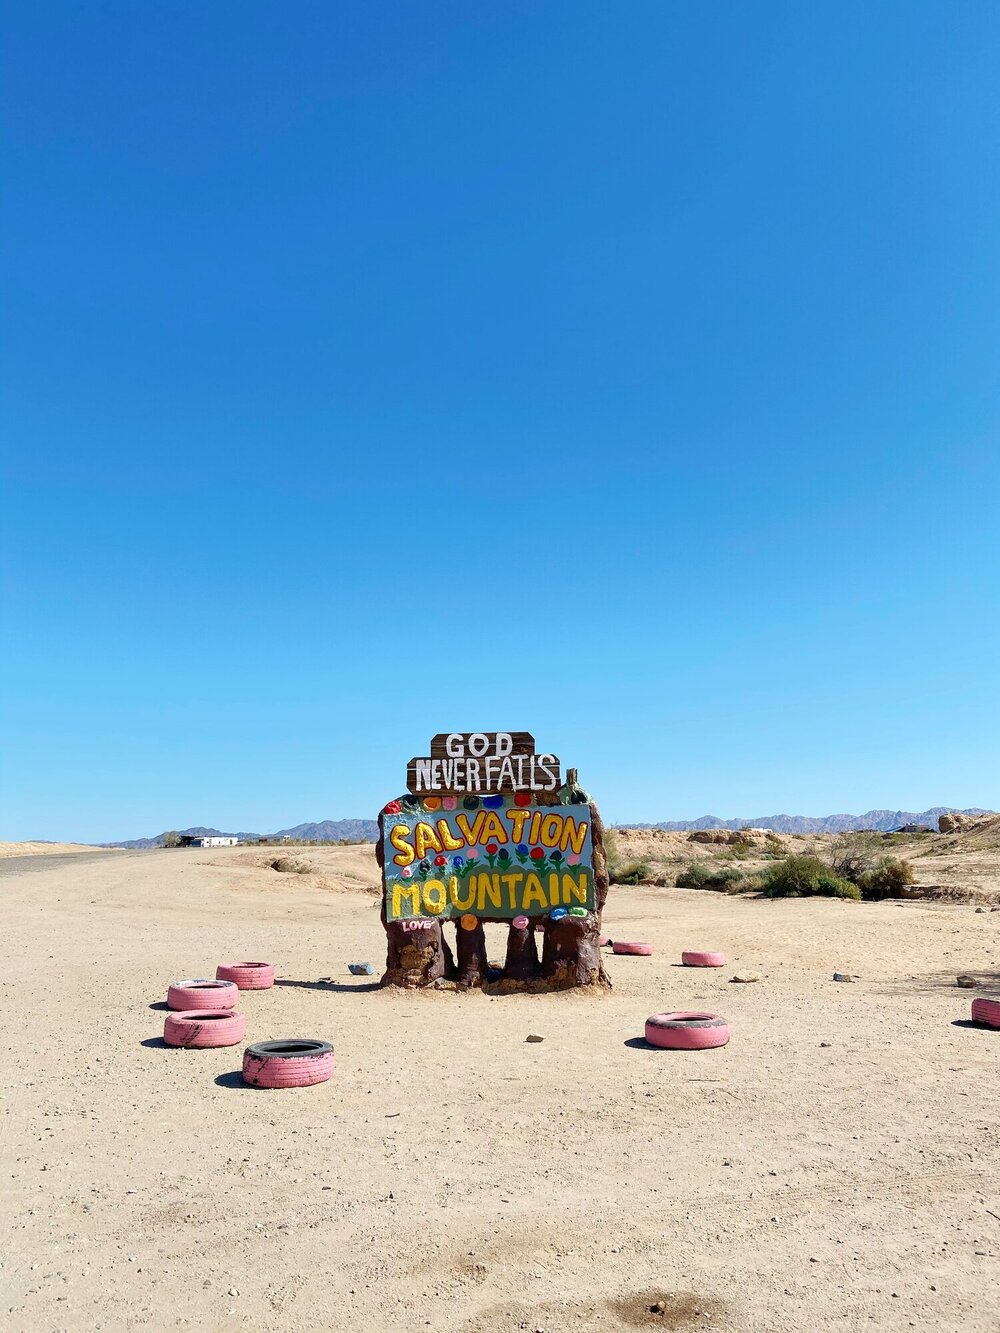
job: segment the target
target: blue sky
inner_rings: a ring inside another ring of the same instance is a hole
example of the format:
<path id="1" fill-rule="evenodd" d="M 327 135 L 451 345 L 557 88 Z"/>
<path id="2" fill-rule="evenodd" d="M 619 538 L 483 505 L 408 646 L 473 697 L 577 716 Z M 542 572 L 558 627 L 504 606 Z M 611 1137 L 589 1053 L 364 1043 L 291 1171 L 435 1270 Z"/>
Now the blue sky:
<path id="1" fill-rule="evenodd" d="M 313 818 L 369 816 L 402 788 L 406 761 L 445 730 L 525 729 L 580 772 L 611 820 L 1000 804 L 997 701 L 998 445 L 1000 10 L 991 0 L 881 3 L 432 3 L 39 3 L 4 7 L 3 381 L 3 837 L 113 839 L 198 823 L 261 831 Z"/>

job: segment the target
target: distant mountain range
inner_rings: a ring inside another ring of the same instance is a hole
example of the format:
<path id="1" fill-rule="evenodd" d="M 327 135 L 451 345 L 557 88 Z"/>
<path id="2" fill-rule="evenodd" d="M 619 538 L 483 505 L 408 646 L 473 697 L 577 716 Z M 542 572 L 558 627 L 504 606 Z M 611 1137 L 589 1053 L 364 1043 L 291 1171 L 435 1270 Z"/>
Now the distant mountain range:
<path id="1" fill-rule="evenodd" d="M 972 815 L 990 814 L 995 812 L 974 808 L 959 810 L 949 807 L 935 807 L 921 812 L 871 810 L 861 815 L 838 814 L 822 817 L 783 815 L 761 816 L 745 818 L 724 818 L 705 816 L 689 821 L 667 821 L 656 823 L 632 823 L 619 825 L 626 828 L 646 828 L 670 831 L 687 831 L 711 829 L 738 829 L 744 827 L 766 828 L 782 834 L 834 833 L 865 830 L 891 831 L 910 824 L 925 824 L 937 831 L 939 815 L 949 813 Z"/>
<path id="2" fill-rule="evenodd" d="M 665 821 L 657 823 L 622 823 L 619 827 L 686 831 L 706 829 L 738 829 L 745 826 L 767 828 L 779 833 L 833 833 L 866 829 L 890 831 L 907 824 L 925 824 L 936 830 L 939 815 L 949 813 L 980 815 L 994 812 L 976 808 L 957 810 L 951 807 L 935 807 L 922 812 L 872 810 L 862 815 L 839 814 L 823 817 L 780 815 L 743 818 L 723 818 L 707 815 L 690 821 Z M 251 842 L 264 838 L 288 838 L 294 841 L 338 842 L 343 840 L 374 842 L 378 837 L 376 820 L 344 819 L 301 824 L 269 834 L 248 832 L 228 833 L 218 829 L 201 826 L 177 830 L 181 834 L 196 836 L 235 836 L 241 841 Z M 102 844 L 109 847 L 136 849 L 162 847 L 166 833 L 157 836 Z"/>
<path id="3" fill-rule="evenodd" d="M 235 836 L 241 841 L 251 842 L 264 838 L 278 838 L 287 837 L 294 841 L 313 841 L 338 842 L 343 840 L 354 841 L 375 841 L 377 837 L 377 824 L 375 820 L 347 819 L 334 821 L 326 820 L 315 823 L 305 823 L 269 834 L 247 832 L 227 833 L 219 829 L 200 826 L 176 830 L 180 834 L 195 836 Z M 165 832 L 155 836 L 108 843 L 102 845 L 130 849 L 144 849 L 164 846 Z"/>

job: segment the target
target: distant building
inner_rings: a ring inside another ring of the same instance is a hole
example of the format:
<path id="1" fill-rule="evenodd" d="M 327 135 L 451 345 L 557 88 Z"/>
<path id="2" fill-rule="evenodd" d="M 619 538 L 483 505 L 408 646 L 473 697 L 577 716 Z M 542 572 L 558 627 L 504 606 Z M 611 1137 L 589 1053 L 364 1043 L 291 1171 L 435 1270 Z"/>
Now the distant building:
<path id="1" fill-rule="evenodd" d="M 210 847 L 233 846 L 238 844 L 239 839 L 235 836 L 223 835 L 181 835 L 180 836 L 180 847 Z"/>

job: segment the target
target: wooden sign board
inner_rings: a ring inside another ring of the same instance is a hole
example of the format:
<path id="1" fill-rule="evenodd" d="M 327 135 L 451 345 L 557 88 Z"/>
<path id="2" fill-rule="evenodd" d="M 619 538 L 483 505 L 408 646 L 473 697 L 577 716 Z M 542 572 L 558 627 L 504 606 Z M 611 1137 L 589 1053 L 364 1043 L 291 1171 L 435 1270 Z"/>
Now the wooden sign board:
<path id="1" fill-rule="evenodd" d="M 536 754 L 534 738 L 527 732 L 499 732 L 495 733 L 441 733 L 432 738 L 430 757 L 411 759 L 407 767 L 407 789 L 415 795 L 544 793 L 555 794 L 562 784 L 558 757 L 551 754 Z"/>
<path id="2" fill-rule="evenodd" d="M 422 812 L 401 811 L 383 816 L 386 921 L 426 917 L 443 920 L 471 913 L 485 920 L 510 920 L 521 915 L 541 917 L 560 907 L 596 908 L 590 810 L 588 805 L 544 806 L 506 803 L 498 796 L 494 807 L 469 810 L 442 807 Z M 433 797 L 423 805 L 437 805 Z"/>

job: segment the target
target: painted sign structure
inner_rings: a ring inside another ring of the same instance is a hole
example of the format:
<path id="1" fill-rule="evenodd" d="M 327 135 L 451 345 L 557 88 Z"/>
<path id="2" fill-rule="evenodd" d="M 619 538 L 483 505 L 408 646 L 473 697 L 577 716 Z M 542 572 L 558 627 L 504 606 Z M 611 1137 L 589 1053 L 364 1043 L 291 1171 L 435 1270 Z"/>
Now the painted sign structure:
<path id="1" fill-rule="evenodd" d="M 608 885 L 602 826 L 597 809 L 570 769 L 564 784 L 556 756 L 538 752 L 529 733 L 443 733 L 433 738 L 428 758 L 411 760 L 407 770 L 408 793 L 386 804 L 379 818 L 378 854 L 383 878 L 382 919 L 389 939 L 385 985 L 426 986 L 455 982 L 462 988 L 490 983 L 500 989 L 548 989 L 582 985 L 609 985 L 599 953 L 600 920 Z M 502 973 L 490 975 L 483 924 L 500 921 L 508 926 L 507 953 Z M 454 955 L 442 928 L 449 922 L 456 926 Z"/>

